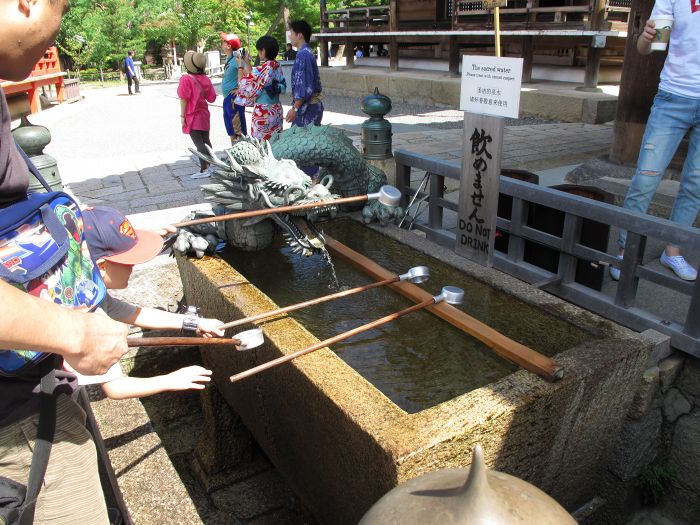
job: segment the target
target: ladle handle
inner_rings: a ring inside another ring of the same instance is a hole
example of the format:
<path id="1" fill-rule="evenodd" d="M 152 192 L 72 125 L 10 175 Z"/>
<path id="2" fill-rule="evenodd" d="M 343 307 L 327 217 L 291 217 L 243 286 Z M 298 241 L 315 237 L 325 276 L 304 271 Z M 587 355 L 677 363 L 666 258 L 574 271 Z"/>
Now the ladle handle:
<path id="1" fill-rule="evenodd" d="M 303 355 L 307 354 L 358 334 L 388 323 L 402 316 L 430 305 L 435 302 L 435 298 L 431 298 L 400 311 L 388 315 L 379 319 L 337 335 L 298 351 L 262 364 L 230 377 L 230 382 L 236 382 L 278 365 L 285 363 Z"/>
<path id="2" fill-rule="evenodd" d="M 335 299 L 344 297 L 374 288 L 379 287 L 396 282 L 400 280 L 400 276 L 395 277 L 343 291 L 331 294 L 292 305 L 227 323 L 217 327 L 220 329 L 225 329 L 256 321 L 266 318 L 300 309 L 305 307 L 322 303 Z"/>
<path id="3" fill-rule="evenodd" d="M 331 200 L 321 201 L 297 205 L 292 205 L 282 206 L 274 208 L 253 210 L 235 213 L 195 219 L 173 224 L 178 228 L 200 224 L 237 219 L 242 219 L 259 216 L 307 209 L 335 204 L 341 204 L 366 201 L 369 197 L 366 195 L 347 197 Z"/>
<path id="4" fill-rule="evenodd" d="M 127 343 L 129 347 L 146 347 L 169 346 L 204 346 L 208 345 L 219 346 L 227 346 L 240 345 L 240 339 L 224 338 L 181 337 L 127 337 Z"/>

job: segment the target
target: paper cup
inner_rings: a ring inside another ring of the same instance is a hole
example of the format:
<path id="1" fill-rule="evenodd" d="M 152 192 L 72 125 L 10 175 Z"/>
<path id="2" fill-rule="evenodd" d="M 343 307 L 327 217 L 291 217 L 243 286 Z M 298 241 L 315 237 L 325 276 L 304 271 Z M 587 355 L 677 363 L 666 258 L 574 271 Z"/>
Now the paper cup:
<path id="1" fill-rule="evenodd" d="M 664 51 L 667 49 L 674 20 L 672 16 L 662 16 L 655 19 L 654 20 L 656 28 L 656 33 L 654 39 L 651 44 L 651 51 Z"/>

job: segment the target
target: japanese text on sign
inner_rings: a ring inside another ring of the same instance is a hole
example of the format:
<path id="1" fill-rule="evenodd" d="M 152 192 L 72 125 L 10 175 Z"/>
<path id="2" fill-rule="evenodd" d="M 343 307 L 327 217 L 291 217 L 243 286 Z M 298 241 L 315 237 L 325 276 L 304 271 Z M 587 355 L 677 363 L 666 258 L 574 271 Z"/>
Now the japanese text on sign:
<path id="1" fill-rule="evenodd" d="M 507 0 L 482 0 L 482 5 L 484 9 L 492 9 L 496 7 L 506 7 L 507 5 Z"/>
<path id="2" fill-rule="evenodd" d="M 473 188 L 470 198 L 472 208 L 466 220 L 459 218 L 459 243 L 463 245 L 488 255 L 491 229 L 485 223 L 484 218 L 479 214 L 486 196 L 482 182 L 482 177 L 488 169 L 488 163 L 493 158 L 487 147 L 492 141 L 492 137 L 486 133 L 484 129 L 475 128 L 470 138 L 471 152 L 475 159 L 472 165 L 474 177 Z"/>
<path id="3" fill-rule="evenodd" d="M 477 114 L 517 118 L 519 110 L 520 94 L 522 71 L 522 59 L 481 56 L 470 56 L 464 55 L 462 65 L 462 75 L 460 109 Z"/>

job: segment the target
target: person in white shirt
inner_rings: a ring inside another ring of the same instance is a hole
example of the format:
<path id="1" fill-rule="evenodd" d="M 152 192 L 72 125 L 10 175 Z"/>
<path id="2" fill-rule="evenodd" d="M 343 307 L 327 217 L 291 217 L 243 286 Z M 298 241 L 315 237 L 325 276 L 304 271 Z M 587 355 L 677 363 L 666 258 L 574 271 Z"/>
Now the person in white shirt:
<path id="1" fill-rule="evenodd" d="M 646 55 L 652 52 L 651 44 L 656 35 L 655 18 L 671 15 L 674 20 L 668 48 L 668 55 L 661 73 L 659 86 L 647 124 L 640 151 L 636 171 L 623 205 L 627 209 L 646 213 L 652 198 L 680 142 L 687 132 L 691 131 L 688 152 L 683 168 L 679 188 L 670 219 L 678 224 L 692 226 L 700 208 L 700 0 L 657 0 L 650 17 L 637 41 L 637 49 L 640 54 Z M 698 272 L 681 256 L 680 247 L 668 245 L 660 256 L 661 264 L 673 270 L 680 279 L 695 281 Z M 626 240 L 626 231 L 621 231 L 618 241 L 621 258 Z M 612 279 L 619 280 L 621 270 L 610 266 Z"/>

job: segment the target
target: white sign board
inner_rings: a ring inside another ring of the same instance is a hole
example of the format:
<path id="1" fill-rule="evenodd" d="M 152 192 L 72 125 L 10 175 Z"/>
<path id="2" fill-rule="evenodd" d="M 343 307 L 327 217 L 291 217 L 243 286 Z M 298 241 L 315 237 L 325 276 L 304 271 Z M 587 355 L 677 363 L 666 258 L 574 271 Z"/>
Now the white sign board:
<path id="1" fill-rule="evenodd" d="M 503 117 L 518 118 L 519 109 L 523 59 L 485 56 L 475 56 L 463 55 L 462 67 L 460 109 L 464 111 L 476 114 Z"/>

